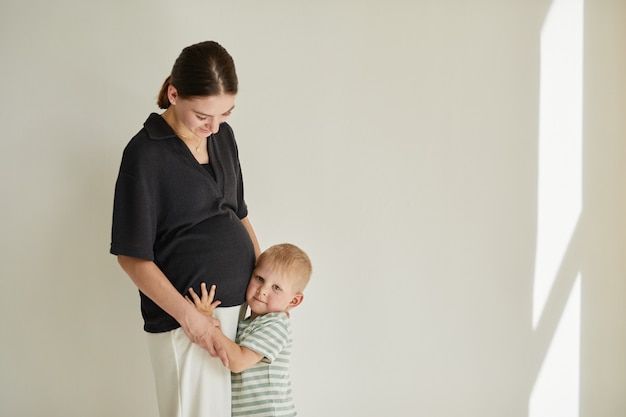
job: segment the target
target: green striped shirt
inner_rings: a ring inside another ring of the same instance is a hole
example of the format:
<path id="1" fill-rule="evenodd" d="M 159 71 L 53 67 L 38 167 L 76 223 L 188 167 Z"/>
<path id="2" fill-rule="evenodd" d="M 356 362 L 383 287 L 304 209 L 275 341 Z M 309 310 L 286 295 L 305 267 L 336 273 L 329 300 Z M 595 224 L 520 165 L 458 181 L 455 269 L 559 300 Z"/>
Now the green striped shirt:
<path id="1" fill-rule="evenodd" d="M 239 323 L 236 341 L 239 345 L 250 349 L 264 356 L 264 359 L 252 367 L 240 373 L 232 373 L 232 416 L 283 417 L 297 415 L 292 396 L 292 391 L 289 373 L 289 365 L 292 346 L 291 324 L 285 312 L 263 314 L 252 320 L 248 319 L 244 320 Z"/>

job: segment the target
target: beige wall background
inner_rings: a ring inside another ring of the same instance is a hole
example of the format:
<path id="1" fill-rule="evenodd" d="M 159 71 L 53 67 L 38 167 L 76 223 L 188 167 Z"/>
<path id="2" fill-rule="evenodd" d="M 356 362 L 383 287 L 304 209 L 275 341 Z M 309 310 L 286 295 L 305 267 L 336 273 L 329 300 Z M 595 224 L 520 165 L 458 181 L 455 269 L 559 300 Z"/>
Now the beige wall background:
<path id="1" fill-rule="evenodd" d="M 236 59 L 241 85 L 232 124 L 238 138 L 251 217 L 263 247 L 289 240 L 308 250 L 316 268 L 304 302 L 293 314 L 296 340 L 292 371 L 300 416 L 338 416 L 615 417 L 626 414 L 626 188 L 626 8 L 621 0 L 587 0 L 584 9 L 583 112 L 573 124 L 582 128 L 581 171 L 572 181 L 581 193 L 581 209 L 556 268 L 538 326 L 533 325 L 540 229 L 540 121 L 542 29 L 553 7 L 581 0 L 251 1 L 17 1 L 0 2 L 0 76 L 2 80 L 0 177 L 2 206 L 0 245 L 0 416 L 155 416 L 156 408 L 136 289 L 108 252 L 113 189 L 123 147 L 153 110 L 158 90 L 182 47 L 208 38 L 220 41 Z M 571 150 L 563 141 L 563 156 Z"/>

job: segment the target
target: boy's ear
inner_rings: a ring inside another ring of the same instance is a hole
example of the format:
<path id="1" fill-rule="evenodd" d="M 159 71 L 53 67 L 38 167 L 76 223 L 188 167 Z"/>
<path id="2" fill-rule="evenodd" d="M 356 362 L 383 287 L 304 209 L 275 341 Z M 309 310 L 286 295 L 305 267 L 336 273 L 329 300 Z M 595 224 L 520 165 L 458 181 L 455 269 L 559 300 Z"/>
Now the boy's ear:
<path id="1" fill-rule="evenodd" d="M 303 300 L 304 296 L 303 293 L 296 293 L 287 307 L 287 311 L 301 304 Z"/>

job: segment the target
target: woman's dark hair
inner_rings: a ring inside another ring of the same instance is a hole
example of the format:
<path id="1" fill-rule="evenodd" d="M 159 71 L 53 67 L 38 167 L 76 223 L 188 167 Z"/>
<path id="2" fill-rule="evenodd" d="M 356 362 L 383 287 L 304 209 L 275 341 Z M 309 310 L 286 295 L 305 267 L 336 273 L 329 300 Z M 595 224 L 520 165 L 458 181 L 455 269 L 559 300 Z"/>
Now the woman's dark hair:
<path id="1" fill-rule="evenodd" d="M 184 48 L 174 64 L 170 75 L 166 79 L 161 88 L 157 101 L 158 106 L 162 109 L 167 109 L 170 105 L 167 93 L 169 85 L 175 86 L 181 99 L 200 96 L 210 96 L 224 94 L 237 94 L 238 82 L 234 62 L 230 54 L 221 45 L 213 41 L 205 41 Z"/>

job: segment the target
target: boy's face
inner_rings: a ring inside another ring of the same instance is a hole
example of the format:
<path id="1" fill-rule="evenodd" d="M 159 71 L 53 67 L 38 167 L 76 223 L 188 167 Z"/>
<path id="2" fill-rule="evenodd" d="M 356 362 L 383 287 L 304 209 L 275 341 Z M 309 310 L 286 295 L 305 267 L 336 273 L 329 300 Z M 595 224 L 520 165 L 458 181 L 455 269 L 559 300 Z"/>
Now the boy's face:
<path id="1" fill-rule="evenodd" d="M 303 298 L 303 294 L 296 292 L 290 279 L 282 274 L 276 272 L 268 265 L 262 264 L 257 266 L 253 272 L 251 279 L 247 288 L 246 296 L 247 302 L 251 309 L 253 317 L 268 313 L 286 311 L 300 304 Z"/>

